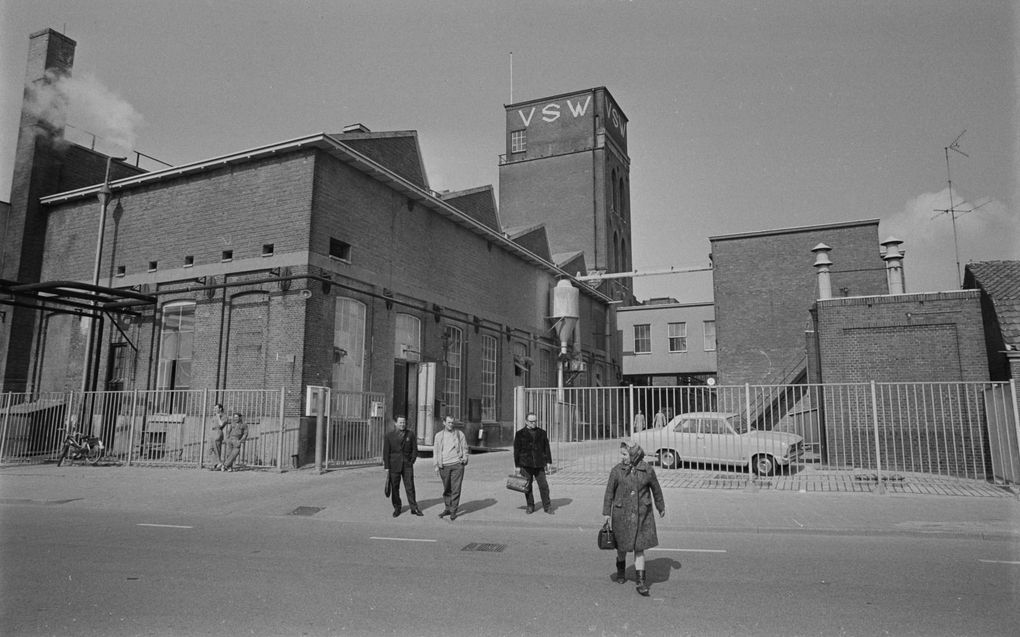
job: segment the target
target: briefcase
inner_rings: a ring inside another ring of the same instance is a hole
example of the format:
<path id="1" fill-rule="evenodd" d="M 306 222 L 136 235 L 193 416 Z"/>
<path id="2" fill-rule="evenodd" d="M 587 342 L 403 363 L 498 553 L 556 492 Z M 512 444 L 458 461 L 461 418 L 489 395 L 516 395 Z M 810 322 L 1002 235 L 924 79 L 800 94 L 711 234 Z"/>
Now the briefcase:
<path id="1" fill-rule="evenodd" d="M 526 493 L 530 480 L 531 479 L 519 474 L 510 474 L 506 480 L 506 488 L 510 490 L 522 493 Z"/>

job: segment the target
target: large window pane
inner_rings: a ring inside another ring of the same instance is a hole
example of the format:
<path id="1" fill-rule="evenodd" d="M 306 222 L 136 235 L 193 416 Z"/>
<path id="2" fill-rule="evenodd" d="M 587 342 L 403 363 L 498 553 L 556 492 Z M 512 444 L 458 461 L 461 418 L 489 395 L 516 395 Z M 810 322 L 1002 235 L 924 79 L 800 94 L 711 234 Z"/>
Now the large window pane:
<path id="1" fill-rule="evenodd" d="M 482 338 L 482 363 L 481 386 L 482 411 L 481 416 L 484 421 L 496 421 L 496 408 L 497 376 L 496 372 L 497 338 L 485 334 Z"/>
<path id="2" fill-rule="evenodd" d="M 444 329 L 444 337 L 446 352 L 446 357 L 444 391 L 444 401 L 446 405 L 446 415 L 450 415 L 456 420 L 460 420 L 462 415 L 461 405 L 462 369 L 462 357 L 463 337 L 461 329 L 447 325 Z"/>

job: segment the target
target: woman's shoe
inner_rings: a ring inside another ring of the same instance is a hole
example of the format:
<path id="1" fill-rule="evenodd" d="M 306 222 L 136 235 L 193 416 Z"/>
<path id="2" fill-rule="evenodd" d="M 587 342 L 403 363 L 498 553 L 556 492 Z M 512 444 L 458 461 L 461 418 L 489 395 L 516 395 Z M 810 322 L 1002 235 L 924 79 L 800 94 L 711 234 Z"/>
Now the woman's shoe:
<path id="1" fill-rule="evenodd" d="M 646 575 L 644 570 L 636 570 L 636 580 L 637 582 L 636 589 L 639 594 L 643 596 L 649 596 L 650 591 L 646 584 Z"/>
<path id="2" fill-rule="evenodd" d="M 616 561 L 616 573 L 613 579 L 616 583 L 621 584 L 625 583 L 626 579 L 625 573 L 626 569 L 626 561 Z"/>

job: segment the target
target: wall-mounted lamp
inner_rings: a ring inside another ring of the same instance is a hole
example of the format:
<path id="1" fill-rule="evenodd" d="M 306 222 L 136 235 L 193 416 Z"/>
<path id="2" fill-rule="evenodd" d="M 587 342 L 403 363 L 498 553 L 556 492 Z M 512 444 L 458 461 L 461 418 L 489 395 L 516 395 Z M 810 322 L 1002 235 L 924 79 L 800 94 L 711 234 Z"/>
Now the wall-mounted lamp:
<path id="1" fill-rule="evenodd" d="M 441 321 L 442 313 L 442 308 L 440 305 L 433 303 L 432 310 L 434 317 L 435 322 L 438 323 Z"/>
<path id="2" fill-rule="evenodd" d="M 513 330 L 512 329 L 509 325 L 505 325 L 504 328 L 504 334 L 506 339 L 508 343 L 512 340 L 512 334 Z"/>
<path id="3" fill-rule="evenodd" d="M 322 290 L 324 294 L 329 294 L 331 289 L 331 282 L 328 276 L 324 276 L 324 280 L 321 281 Z"/>
<path id="4" fill-rule="evenodd" d="M 343 359 L 349 354 L 345 349 L 341 348 L 334 347 L 333 352 L 333 363 L 337 364 L 341 363 Z"/>
<path id="5" fill-rule="evenodd" d="M 383 296 L 386 297 L 385 304 L 387 310 L 392 310 L 393 306 L 393 295 L 394 297 L 393 291 L 387 288 L 383 288 Z"/>
<path id="6" fill-rule="evenodd" d="M 472 322 L 474 326 L 474 331 L 476 334 L 479 333 L 481 325 L 481 318 L 476 315 L 472 315 Z"/>

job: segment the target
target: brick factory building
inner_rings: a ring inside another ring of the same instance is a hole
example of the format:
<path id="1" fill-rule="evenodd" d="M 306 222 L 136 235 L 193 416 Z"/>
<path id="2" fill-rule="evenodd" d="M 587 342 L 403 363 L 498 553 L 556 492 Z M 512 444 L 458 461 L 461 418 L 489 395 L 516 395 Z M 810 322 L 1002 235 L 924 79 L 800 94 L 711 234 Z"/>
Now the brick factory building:
<path id="1" fill-rule="evenodd" d="M 95 368 L 83 371 L 89 321 L 80 312 L 54 313 L 14 306 L 14 319 L 3 324 L 3 381 L 5 391 L 75 390 L 85 386 L 100 389 L 285 388 L 287 414 L 299 413 L 307 384 L 338 390 L 382 392 L 387 398 L 387 415 L 408 415 L 411 428 L 427 391 L 419 386 L 422 367 L 432 364 L 437 410 L 487 433 L 486 442 L 505 441 L 513 431 L 513 386 L 555 386 L 558 344 L 552 331 L 550 290 L 572 273 L 557 266 L 540 227 L 515 237 L 501 227 L 491 186 L 451 194 L 430 191 L 415 131 L 373 132 L 358 124 L 338 134 L 316 134 L 147 173 L 113 160 L 108 184 L 110 193 L 99 271 L 99 284 L 126 296 L 118 303 L 134 313 L 112 314 L 100 324 Z M 10 288 L 37 282 L 82 282 L 92 280 L 107 156 L 61 141 L 61 133 L 24 112 L 7 235 L 4 240 L 4 284 Z M 596 385 L 619 377 L 619 356 L 611 296 L 574 281 L 580 292 L 580 326 L 571 352 L 578 363 L 575 385 Z M 36 86 L 72 69 L 75 42 L 47 29 L 31 36 L 27 83 Z M 86 286 L 50 289 L 64 295 L 88 293 Z M 564 263 L 583 268 L 584 256 L 572 255 Z"/>

